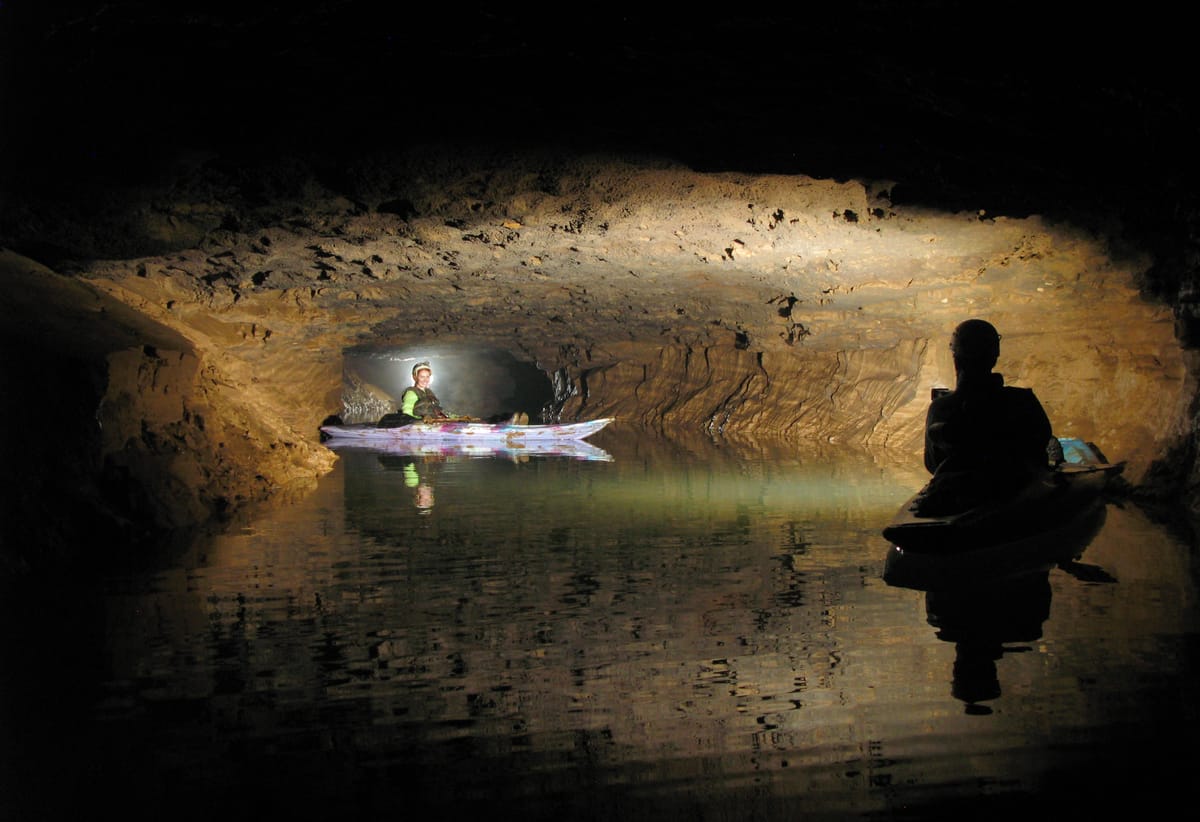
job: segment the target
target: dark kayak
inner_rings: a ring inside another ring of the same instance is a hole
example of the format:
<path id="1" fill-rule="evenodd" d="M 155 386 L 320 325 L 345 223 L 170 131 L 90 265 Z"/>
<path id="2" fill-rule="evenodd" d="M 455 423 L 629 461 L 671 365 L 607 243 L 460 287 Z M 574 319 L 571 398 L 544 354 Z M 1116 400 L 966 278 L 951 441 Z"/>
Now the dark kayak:
<path id="1" fill-rule="evenodd" d="M 1036 538 L 1072 523 L 1103 503 L 1103 493 L 1111 480 L 1123 470 L 1124 463 L 1109 463 L 1094 445 L 1074 439 L 1060 438 L 1066 460 L 1003 498 L 990 500 L 963 511 L 936 516 L 918 514 L 929 486 L 907 501 L 889 525 L 883 529 L 883 536 L 895 546 L 907 552 L 931 555 L 961 554 L 993 546 L 1010 544 Z"/>
<path id="2" fill-rule="evenodd" d="M 1107 515 L 1106 501 L 1098 496 L 1072 517 L 1063 518 L 1043 530 L 1008 542 L 960 543 L 957 549 L 933 553 L 894 545 L 889 548 L 882 577 L 888 585 L 931 592 L 953 592 L 960 595 L 991 590 L 996 586 L 1048 572 L 1051 568 L 1083 569 L 1077 561 L 1102 527 Z"/>

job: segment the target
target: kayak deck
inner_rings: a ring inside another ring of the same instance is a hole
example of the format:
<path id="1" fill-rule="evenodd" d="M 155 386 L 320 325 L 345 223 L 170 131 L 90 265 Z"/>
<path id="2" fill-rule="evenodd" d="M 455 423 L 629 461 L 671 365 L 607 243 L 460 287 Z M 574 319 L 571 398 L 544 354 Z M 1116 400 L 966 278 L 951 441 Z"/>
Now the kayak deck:
<path id="1" fill-rule="evenodd" d="M 1051 569 L 1079 558 L 1104 524 L 1107 510 L 1103 497 L 1097 497 L 1073 517 L 1057 523 L 1043 531 L 1007 542 L 977 546 L 967 543 L 955 543 L 962 550 L 935 552 L 892 545 L 886 557 L 882 578 L 889 586 L 928 591 L 960 591 L 975 588 L 983 588 Z"/>
<path id="2" fill-rule="evenodd" d="M 1101 495 L 1111 479 L 1123 471 L 1124 463 L 1110 464 L 1089 444 L 1074 440 L 1060 438 L 1067 461 L 1031 482 L 1009 497 L 990 501 L 964 511 L 937 516 L 917 514 L 925 489 L 909 499 L 883 531 L 883 536 L 896 546 L 909 551 L 945 555 L 1023 539 L 1054 528 L 1088 510 Z"/>

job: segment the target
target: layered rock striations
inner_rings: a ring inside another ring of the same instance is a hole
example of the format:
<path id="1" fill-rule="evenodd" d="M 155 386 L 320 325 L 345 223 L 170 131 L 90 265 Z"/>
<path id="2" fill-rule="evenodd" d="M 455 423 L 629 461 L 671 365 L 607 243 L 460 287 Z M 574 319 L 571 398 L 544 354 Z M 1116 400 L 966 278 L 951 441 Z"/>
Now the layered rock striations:
<path id="1" fill-rule="evenodd" d="M 614 415 L 622 426 L 727 438 L 777 440 L 797 449 L 834 443 L 917 463 L 930 388 L 954 383 L 947 341 L 954 324 L 973 315 L 990 319 L 1003 333 L 1000 368 L 1009 382 L 1036 388 L 1059 434 L 1094 440 L 1137 481 L 1185 434 L 1193 387 L 1168 306 L 1145 298 L 1138 285 L 1153 261 L 1143 253 L 1113 250 L 1104 236 L 1037 216 L 992 216 L 985 209 L 953 213 L 894 203 L 889 182 L 701 172 L 658 159 L 540 154 L 455 156 L 419 150 L 403 154 L 363 156 L 336 169 L 291 159 L 285 187 L 252 184 L 271 173 L 200 161 L 170 187 L 82 224 L 9 209 L 6 243 L 51 263 L 52 271 L 11 250 L 3 257 L 11 290 L 29 276 L 76 306 L 91 299 L 122 308 L 121 319 L 89 309 L 76 325 L 82 356 L 104 361 L 96 402 L 98 476 L 118 472 L 143 493 L 164 524 L 175 525 L 310 482 L 330 468 L 334 457 L 318 440 L 320 421 L 343 410 L 343 356 L 349 349 L 454 345 L 495 348 L 537 365 L 555 386 L 554 411 L 562 420 Z M 115 324 L 131 329 L 121 341 L 89 348 L 85 338 Z M 24 330 L 21 344 L 38 348 L 45 330 Z"/>

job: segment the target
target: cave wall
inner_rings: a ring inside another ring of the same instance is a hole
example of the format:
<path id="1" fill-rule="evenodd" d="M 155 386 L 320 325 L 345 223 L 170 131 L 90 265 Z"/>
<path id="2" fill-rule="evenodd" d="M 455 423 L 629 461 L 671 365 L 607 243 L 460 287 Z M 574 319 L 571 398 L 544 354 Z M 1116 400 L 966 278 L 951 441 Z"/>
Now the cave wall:
<path id="1" fill-rule="evenodd" d="M 33 350 L 74 339 L 73 350 L 105 375 L 94 413 L 80 425 L 102 425 L 95 458 L 140 491 L 152 519 L 173 527 L 313 483 L 336 459 L 319 441 L 318 425 L 341 408 L 343 351 L 380 346 L 492 347 L 534 364 L 556 381 L 562 419 L 615 416 L 614 428 L 778 441 L 799 449 L 820 445 L 870 449 L 918 465 L 930 387 L 954 384 L 947 339 L 955 324 L 970 316 L 988 317 L 1003 333 L 1000 368 L 1010 383 L 1036 388 L 1059 434 L 1093 440 L 1138 483 L 1166 453 L 1187 453 L 1196 387 L 1168 304 L 1146 297 L 1141 285 L 1154 257 L 1092 230 L 1040 217 L 945 211 L 893 203 L 888 182 L 701 172 L 663 161 L 547 155 L 439 158 L 419 153 L 349 165 L 338 189 L 299 163 L 288 191 L 255 202 L 211 165 L 154 199 L 139 191 L 143 228 L 121 210 L 122 254 L 59 256 L 55 271 L 14 251 L 4 251 L 6 321 Z M 60 239 L 104 237 L 102 226 L 77 231 L 68 221 L 51 232 Z"/>
<path id="2" fill-rule="evenodd" d="M 216 365 L 188 352 L 144 348 L 115 351 L 107 357 L 107 382 L 96 415 L 102 434 L 100 453 L 109 475 L 119 475 L 149 498 L 144 505 L 163 529 L 195 525 L 244 505 L 284 493 L 310 489 L 316 477 L 332 465 L 332 455 L 281 423 L 289 396 L 287 392 L 266 392 L 270 402 L 249 394 Z"/>
<path id="3" fill-rule="evenodd" d="M 283 363 L 271 369 L 287 384 L 258 395 L 241 384 L 246 367 L 229 369 L 211 339 L 188 329 L 198 343 L 74 278 L 65 277 L 10 250 L 0 250 L 0 342 L 7 354 L 0 375 L 5 400 L 3 457 L 12 481 L 3 499 L 4 527 L 0 534 L 0 568 L 88 567 L 143 550 L 172 531 L 205 524 L 250 502 L 307 490 L 333 463 L 333 454 L 306 437 L 293 434 L 286 421 L 294 410 L 295 372 Z M 332 397 L 339 368 L 323 362 L 320 380 L 305 376 L 300 382 Z"/>
<path id="4" fill-rule="evenodd" d="M 657 431 L 698 431 L 734 439 L 775 438 L 800 449 L 829 443 L 858 449 L 892 452 L 893 457 L 919 462 L 923 443 L 923 424 L 932 387 L 954 385 L 954 373 L 947 340 L 915 339 L 889 349 L 822 352 L 757 352 L 724 345 L 701 349 L 628 345 L 606 351 L 607 356 L 583 368 L 568 369 L 576 390 L 562 407 L 565 418 L 608 416 Z M 1180 352 L 1169 337 L 1170 319 L 1163 311 L 1149 312 L 1150 323 L 1135 335 L 1136 352 L 1117 344 L 1101 348 L 1091 333 L 1055 330 L 1008 340 L 999 367 L 1009 383 L 1035 388 L 1058 434 L 1096 442 L 1112 460 L 1127 461 L 1127 478 L 1136 483 L 1143 480 L 1152 463 L 1184 435 L 1192 383 Z"/>

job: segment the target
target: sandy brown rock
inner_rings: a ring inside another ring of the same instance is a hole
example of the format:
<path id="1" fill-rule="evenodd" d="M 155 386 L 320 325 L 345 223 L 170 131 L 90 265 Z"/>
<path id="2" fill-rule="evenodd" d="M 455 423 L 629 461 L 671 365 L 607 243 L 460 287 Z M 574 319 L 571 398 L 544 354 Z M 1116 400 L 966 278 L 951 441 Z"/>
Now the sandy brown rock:
<path id="1" fill-rule="evenodd" d="M 114 432 L 105 436 L 106 453 L 140 452 L 174 483 L 168 493 L 237 502 L 323 473 L 333 457 L 317 442 L 320 421 L 342 410 L 344 352 L 353 347 L 480 345 L 506 350 L 542 369 L 558 385 L 557 411 L 564 419 L 614 415 L 619 423 L 679 433 L 782 440 L 798 448 L 835 445 L 888 452 L 889 458 L 919 463 L 923 418 L 931 387 L 954 382 L 947 342 L 953 326 L 971 315 L 991 319 L 1004 336 L 1000 368 L 1010 383 L 1036 388 L 1060 435 L 1094 440 L 1114 459 L 1128 460 L 1135 482 L 1182 431 L 1192 388 L 1167 307 L 1143 299 L 1136 285 L 1149 260 L 1111 252 L 1103 238 L 1034 216 L 1015 218 L 894 206 L 886 182 L 817 180 L 799 176 L 698 173 L 675 164 L 600 157 L 449 158 L 421 153 L 391 158 L 372 157 L 345 171 L 351 190 L 332 192 L 314 181 L 254 207 L 197 196 L 150 214 L 142 231 L 162 242 L 168 225 L 178 249 L 159 255 L 91 261 L 73 266 L 79 280 L 187 343 L 151 353 L 113 352 L 105 408 Z"/>
<path id="2" fill-rule="evenodd" d="M 9 404 L 6 411 L 9 432 L 21 442 L 8 448 L 36 451 L 8 461 L 10 465 L 52 464 L 51 476 L 39 477 L 38 469 L 22 475 L 25 488 L 58 483 L 54 473 L 101 486 L 84 491 L 87 506 L 112 509 L 112 518 L 136 514 L 147 518 L 135 528 L 169 529 L 196 524 L 249 501 L 261 500 L 302 484 L 307 486 L 334 461 L 331 453 L 283 422 L 277 403 L 288 401 L 287 392 L 271 392 L 270 408 L 247 386 L 254 384 L 253 363 L 234 368 L 243 358 L 224 362 L 214 353 L 243 339 L 243 329 L 231 328 L 213 316 L 182 327 L 185 335 L 154 319 L 142 300 L 120 303 L 79 279 L 66 278 L 10 251 L 0 255 L 1 308 L 7 345 L 32 372 L 53 381 L 64 365 L 95 371 L 95 386 L 80 386 L 94 393 L 66 424 L 54 424 L 65 396 L 39 396 L 29 383 L 13 384 L 8 396 L 25 398 L 25 405 Z M 31 497 L 29 516 L 45 516 L 68 501 L 44 491 Z M 304 370 L 299 360 L 273 367 L 280 379 Z M 177 277 L 156 296 L 192 293 Z M 296 383 L 318 382 L 312 375 L 302 373 Z M 341 379 L 336 369 L 327 375 L 329 380 Z M 120 531 L 125 527 L 114 519 L 108 523 Z"/>

